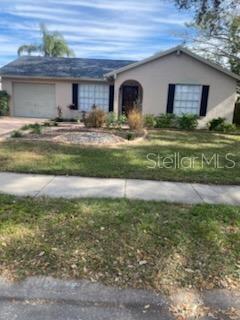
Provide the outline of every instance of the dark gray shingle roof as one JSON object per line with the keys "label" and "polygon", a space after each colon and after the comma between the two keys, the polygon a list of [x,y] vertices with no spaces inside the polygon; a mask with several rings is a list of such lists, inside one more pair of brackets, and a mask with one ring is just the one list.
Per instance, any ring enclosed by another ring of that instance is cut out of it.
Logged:
{"label": "dark gray shingle roof", "polygon": [[54,58],[44,57],[28,56],[24,56],[6,65],[0,69],[0,75],[2,76],[6,75],[11,76],[47,77],[68,78],[83,78],[102,79],[105,74],[130,64],[135,61],[118,60],[96,59],[74,58]]}

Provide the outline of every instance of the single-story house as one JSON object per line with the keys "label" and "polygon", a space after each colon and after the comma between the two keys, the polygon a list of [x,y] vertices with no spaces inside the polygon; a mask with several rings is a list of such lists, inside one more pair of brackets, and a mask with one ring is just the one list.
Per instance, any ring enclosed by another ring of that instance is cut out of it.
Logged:
{"label": "single-story house", "polygon": [[88,112],[94,104],[107,111],[113,111],[118,114],[125,113],[137,103],[141,107],[143,114],[176,113],[174,114],[191,113],[200,115],[200,125],[205,125],[210,119],[221,116],[232,122],[236,97],[236,87],[240,77],[226,69],[195,54],[182,46],[181,45],[138,62],[119,60],[64,58],[54,58],[30,56],[21,57],[0,69],[0,74],[2,78],[2,88],[10,94],[10,115],[15,116],[49,118],[57,117],[57,110],[60,106],[64,118],[71,118],[79,116],[81,112]]}

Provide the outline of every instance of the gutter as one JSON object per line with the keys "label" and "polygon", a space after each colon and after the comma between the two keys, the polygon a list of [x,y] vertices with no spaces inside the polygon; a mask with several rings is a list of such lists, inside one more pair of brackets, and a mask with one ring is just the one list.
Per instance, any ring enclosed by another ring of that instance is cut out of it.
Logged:
{"label": "gutter", "polygon": [[22,76],[16,75],[0,74],[1,78],[4,79],[10,79],[29,80],[44,80],[63,81],[69,81],[73,82],[80,81],[99,82],[105,82],[107,81],[106,78],[96,78],[82,77],[78,78],[70,77],[54,77],[36,76]]}

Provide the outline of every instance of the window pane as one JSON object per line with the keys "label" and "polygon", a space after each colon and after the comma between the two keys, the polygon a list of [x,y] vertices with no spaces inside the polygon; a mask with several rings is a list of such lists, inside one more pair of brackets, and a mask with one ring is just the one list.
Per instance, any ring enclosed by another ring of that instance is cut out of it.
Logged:
{"label": "window pane", "polygon": [[106,110],[104,111],[108,111],[109,103],[109,85],[105,84],[80,84],[79,87],[79,108],[81,111],[85,111],[87,112],[91,111],[93,105],[95,105],[100,108]]}
{"label": "window pane", "polygon": [[200,111],[200,107],[202,91],[202,86],[198,85],[176,85],[175,89],[174,106],[174,113],[178,115],[182,114],[183,113],[190,113],[199,115]]}

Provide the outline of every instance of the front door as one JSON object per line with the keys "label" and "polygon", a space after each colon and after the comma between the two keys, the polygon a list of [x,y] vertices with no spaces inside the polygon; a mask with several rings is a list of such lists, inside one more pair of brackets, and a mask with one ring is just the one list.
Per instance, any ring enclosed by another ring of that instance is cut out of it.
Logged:
{"label": "front door", "polygon": [[135,104],[138,100],[139,96],[139,90],[138,86],[123,86],[122,101],[122,113],[126,114],[126,115],[128,114],[130,110],[132,110]]}

